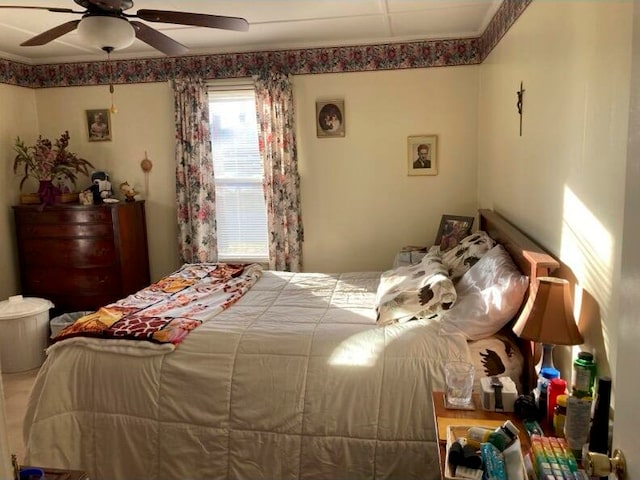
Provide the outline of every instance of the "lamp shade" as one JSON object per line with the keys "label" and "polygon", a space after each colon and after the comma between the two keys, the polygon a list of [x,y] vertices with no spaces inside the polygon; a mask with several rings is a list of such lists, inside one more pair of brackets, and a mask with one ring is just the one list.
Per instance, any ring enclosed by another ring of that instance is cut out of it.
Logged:
{"label": "lamp shade", "polygon": [[553,345],[575,345],[582,344],[584,340],[578,329],[574,318],[571,298],[570,285],[567,280],[554,277],[538,277],[535,290],[530,296],[526,305],[514,326],[513,330],[518,336],[527,340]]}
{"label": "lamp shade", "polygon": [[135,32],[133,26],[125,19],[109,16],[94,16],[85,16],[78,25],[77,30],[79,36],[82,41],[87,44],[102,49],[106,49],[117,50],[125,48],[131,45],[135,39]]}

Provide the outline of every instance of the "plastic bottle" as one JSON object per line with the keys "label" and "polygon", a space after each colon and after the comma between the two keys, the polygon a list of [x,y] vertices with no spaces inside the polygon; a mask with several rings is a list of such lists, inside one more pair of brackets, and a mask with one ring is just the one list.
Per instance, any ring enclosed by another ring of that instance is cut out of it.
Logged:
{"label": "plastic bottle", "polygon": [[560,376],[560,372],[556,369],[552,367],[546,367],[541,369],[538,379],[537,390],[537,406],[542,418],[546,418],[547,414],[547,395],[548,385],[551,380]]}
{"label": "plastic bottle", "polygon": [[610,377],[601,377],[598,381],[598,385],[594,402],[594,410],[593,419],[589,435],[589,450],[594,452],[603,453],[608,453],[609,412],[611,396],[611,388],[612,382]]}
{"label": "plastic bottle", "polygon": [[494,434],[494,430],[488,428],[480,427],[472,427],[468,429],[466,436],[467,442],[475,448],[479,448],[480,444],[483,443],[489,442],[490,436]]}
{"label": "plastic bottle", "polygon": [[564,425],[566,417],[567,407],[567,401],[568,395],[564,394],[557,396],[556,401],[556,405],[554,409],[553,421],[553,425],[555,436],[560,437],[564,437]]}
{"label": "plastic bottle", "polygon": [[553,421],[553,417],[554,409],[556,405],[556,397],[566,392],[567,384],[566,380],[559,378],[555,378],[550,381],[548,386],[547,401],[547,409],[546,420],[550,425]]}
{"label": "plastic bottle", "polygon": [[579,352],[578,356],[573,364],[572,394],[578,398],[592,396],[596,377],[596,366],[593,355],[588,352]]}
{"label": "plastic bottle", "polygon": [[494,430],[481,427],[470,427],[467,433],[467,442],[476,448],[479,448],[481,443],[490,443],[496,447],[499,451],[503,451],[517,439],[519,431],[515,425],[508,419],[504,424]]}
{"label": "plastic bottle", "polygon": [[589,427],[591,415],[592,397],[586,397],[579,398],[572,395],[567,398],[567,412],[564,427],[564,435],[567,443],[576,459],[580,460],[582,456],[582,449],[589,439]]}
{"label": "plastic bottle", "polygon": [[507,447],[514,443],[518,438],[519,430],[510,420],[506,420],[503,425],[499,427],[496,431],[504,435],[508,438]]}

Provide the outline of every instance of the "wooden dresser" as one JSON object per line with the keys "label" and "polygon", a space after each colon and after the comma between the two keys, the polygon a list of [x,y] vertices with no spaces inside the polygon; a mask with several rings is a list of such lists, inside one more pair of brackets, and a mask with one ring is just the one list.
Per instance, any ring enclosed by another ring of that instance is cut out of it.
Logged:
{"label": "wooden dresser", "polygon": [[77,204],[63,204],[45,207],[26,205],[14,206],[15,221],[22,289],[22,295],[49,299],[55,304],[55,313],[96,309],[136,291],[150,283],[145,212],[143,200],[134,202],[85,206]]}

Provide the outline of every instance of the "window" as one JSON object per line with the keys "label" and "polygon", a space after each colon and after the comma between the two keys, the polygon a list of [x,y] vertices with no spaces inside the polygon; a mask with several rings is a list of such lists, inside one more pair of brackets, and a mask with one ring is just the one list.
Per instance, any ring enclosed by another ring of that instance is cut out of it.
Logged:
{"label": "window", "polygon": [[253,90],[239,90],[209,89],[209,100],[212,150],[214,168],[216,199],[216,212],[218,243],[218,257],[220,261],[253,261],[264,262],[268,261],[268,237],[266,205],[263,190],[264,170],[258,147],[258,131],[255,104],[255,96]]}

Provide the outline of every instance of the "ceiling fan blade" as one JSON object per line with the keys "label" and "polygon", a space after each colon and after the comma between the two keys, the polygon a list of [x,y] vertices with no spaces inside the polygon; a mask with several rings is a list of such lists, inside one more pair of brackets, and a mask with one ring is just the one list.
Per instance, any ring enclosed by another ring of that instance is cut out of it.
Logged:
{"label": "ceiling fan blade", "polygon": [[135,21],[129,21],[135,30],[135,34],[137,38],[167,55],[175,56],[184,54],[188,52],[188,48],[178,42],[158,31],[150,27],[143,23]]}
{"label": "ceiling fan blade", "polygon": [[83,14],[87,12],[74,11],[73,9],[66,8],[48,7],[30,6],[4,5],[3,4],[0,8],[15,9],[31,9],[44,10],[57,13],[70,13]]}
{"label": "ceiling fan blade", "polygon": [[146,21],[179,24],[239,31],[247,31],[249,27],[248,23],[244,18],[212,15],[176,11],[156,10],[142,9],[137,11],[136,16]]}
{"label": "ceiling fan blade", "polygon": [[74,20],[57,26],[38,35],[20,44],[22,46],[38,46],[43,45],[63,35],[76,29],[81,20]]}

